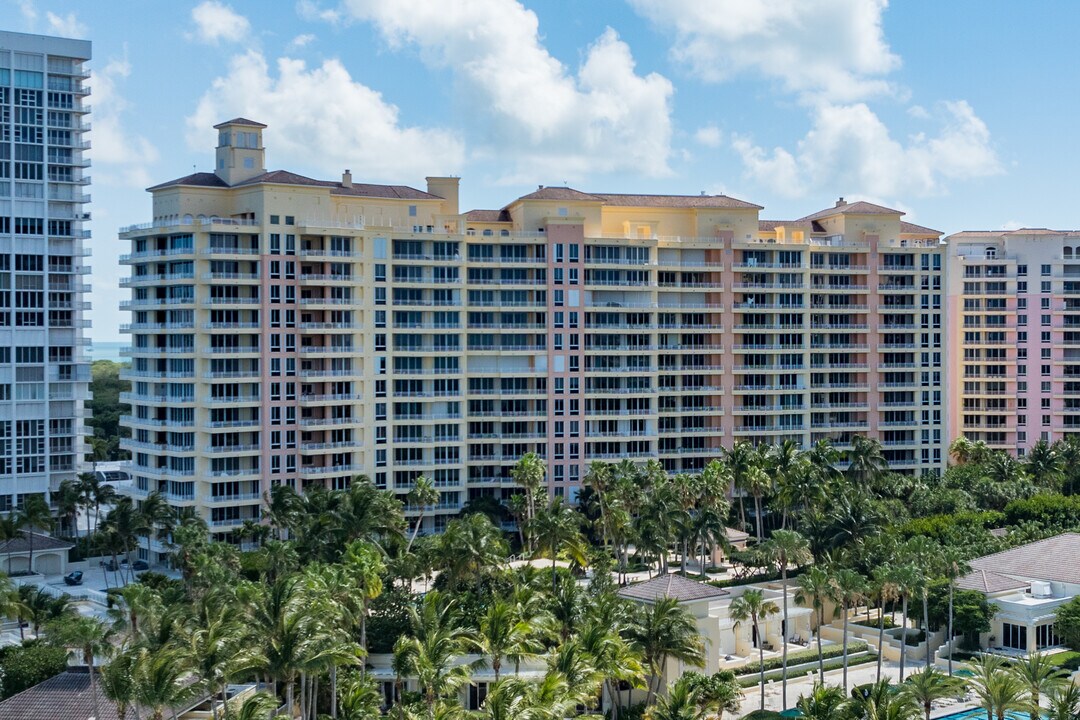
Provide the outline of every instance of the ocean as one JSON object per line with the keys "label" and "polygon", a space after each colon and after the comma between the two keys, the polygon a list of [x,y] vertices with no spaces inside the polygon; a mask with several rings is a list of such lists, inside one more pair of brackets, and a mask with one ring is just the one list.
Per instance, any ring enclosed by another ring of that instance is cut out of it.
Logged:
{"label": "ocean", "polygon": [[126,362],[127,358],[122,358],[120,354],[121,349],[128,346],[129,342],[114,342],[94,341],[90,354],[91,360],[110,360],[116,362]]}

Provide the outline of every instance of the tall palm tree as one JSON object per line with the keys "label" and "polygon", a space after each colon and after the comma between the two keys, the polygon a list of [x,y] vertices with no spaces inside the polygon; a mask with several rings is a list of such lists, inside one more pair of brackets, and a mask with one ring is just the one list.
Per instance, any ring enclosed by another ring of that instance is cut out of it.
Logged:
{"label": "tall palm tree", "polygon": [[927,639],[927,651],[925,661],[925,667],[929,667],[932,659],[930,650],[929,637],[930,630],[928,612],[929,598],[929,589],[934,572],[940,560],[941,546],[929,538],[921,536],[912,538],[903,545],[901,551],[910,561],[916,576],[917,591],[922,601],[922,620],[923,629]]}
{"label": "tall palm tree", "polygon": [[22,507],[16,514],[17,522],[20,527],[27,528],[26,534],[29,545],[29,569],[31,573],[35,572],[33,564],[34,539],[36,535],[35,529],[50,530],[53,526],[53,516],[50,508],[43,494],[31,494],[26,497]]}
{"label": "tall palm tree", "polygon": [[836,598],[839,602],[843,625],[842,634],[842,646],[843,668],[842,690],[847,693],[848,688],[848,636],[849,610],[857,606],[866,596],[868,592],[868,586],[865,578],[857,572],[848,568],[842,568],[835,573],[834,583]]}
{"label": "tall palm tree", "polygon": [[796,705],[802,716],[810,720],[834,720],[841,715],[848,703],[844,693],[840,688],[819,683],[815,685],[810,694],[799,698]]}
{"label": "tall palm tree", "polygon": [[979,704],[987,713],[987,720],[1006,720],[1009,713],[1030,711],[1035,709],[1030,707],[1030,690],[1016,674],[1006,671],[1006,663],[1001,657],[990,655],[984,655],[970,665],[972,673],[970,685],[979,699]]}
{"label": "tall palm tree", "polygon": [[457,691],[469,681],[471,666],[456,663],[459,657],[478,648],[475,636],[462,625],[454,601],[444,599],[439,591],[431,591],[421,600],[419,608],[409,608],[410,632],[398,638],[394,646],[394,664],[403,674],[416,679],[429,719],[434,718],[436,702]]}
{"label": "tall palm tree", "polygon": [[144,650],[137,655],[134,666],[136,697],[138,703],[151,711],[151,720],[163,720],[166,709],[175,712],[176,707],[193,699],[198,694],[198,686],[187,682],[189,672],[178,652],[169,648],[164,648],[156,651]]}
{"label": "tall palm tree", "polygon": [[527,527],[535,546],[534,552],[547,552],[551,557],[552,589],[554,593],[558,580],[556,563],[559,551],[570,544],[580,536],[581,515],[569,505],[563,504],[561,497],[555,497],[547,509],[539,510]]}
{"label": "tall palm tree", "polygon": [[476,582],[504,564],[508,551],[508,546],[501,531],[495,527],[485,514],[476,513],[450,521],[445,530],[437,539],[437,554],[443,565],[443,572],[448,582],[448,587],[455,588],[462,584]]}
{"label": "tall palm tree", "polygon": [[787,709],[787,651],[789,627],[788,598],[788,570],[791,565],[799,566],[810,562],[812,558],[807,540],[798,532],[787,530],[777,530],[764,547],[766,554],[780,569],[782,584],[782,602],[784,630],[781,640],[782,650],[782,697],[783,707]]}
{"label": "tall palm tree", "polygon": [[740,529],[745,531],[747,526],[745,513],[744,496],[747,491],[746,477],[750,470],[758,464],[760,457],[754,446],[745,441],[739,440],[734,443],[731,448],[724,453],[724,463],[728,469],[731,481],[731,489],[739,491],[739,505]]}
{"label": "tall palm tree", "polygon": [[64,617],[53,626],[50,635],[64,646],[77,652],[88,669],[93,716],[100,717],[99,701],[94,664],[95,657],[104,654],[110,646],[109,639],[110,633],[104,624],[96,618],[73,614]]}
{"label": "tall palm tree", "polygon": [[101,691],[105,698],[113,702],[116,708],[116,714],[119,720],[125,720],[128,710],[135,701],[137,689],[134,676],[135,652],[127,651],[119,654],[108,664],[101,668],[100,677]]}
{"label": "tall palm tree", "polygon": [[57,492],[53,494],[53,499],[57,506],[58,516],[63,519],[61,534],[69,533],[73,536],[77,536],[77,515],[81,503],[82,493],[79,482],[75,480],[68,479],[61,482]]}
{"label": "tall palm tree", "polygon": [[1064,477],[1064,466],[1061,457],[1054,446],[1050,445],[1046,440],[1040,438],[1029,450],[1025,456],[1023,465],[1024,469],[1035,485],[1054,491],[1059,491]]}
{"label": "tall palm tree", "polygon": [[[370,603],[382,594],[383,588],[382,575],[385,571],[385,565],[381,554],[375,546],[360,540],[354,540],[346,549],[344,560],[345,568],[351,578],[352,586],[345,591],[350,594],[355,593],[359,600],[360,647],[366,656],[368,648],[367,635],[367,621],[370,610]],[[361,664],[361,676],[363,677],[367,668]]]}
{"label": "tall palm tree", "polygon": [[724,712],[729,712],[733,715],[740,712],[743,694],[735,675],[730,671],[720,671],[711,676],[707,676],[694,672],[686,673],[678,682],[687,682],[691,684],[695,693],[700,711],[708,718],[722,720]]}
{"label": "tall palm tree", "polygon": [[186,637],[181,656],[201,679],[209,696],[213,716],[219,695],[223,706],[226,702],[226,686],[236,673],[259,666],[255,654],[250,649],[246,629],[239,614],[237,604],[223,603],[220,607],[210,610],[209,617],[194,623]]}
{"label": "tall palm tree", "polygon": [[674,659],[696,667],[704,666],[704,647],[694,619],[674,598],[663,597],[650,604],[643,604],[639,609],[636,620],[629,633],[635,645],[641,652],[651,677],[647,694],[646,704],[651,704],[663,681],[669,659]]}
{"label": "tall palm tree", "polygon": [[956,580],[969,572],[970,568],[966,562],[963,552],[958,548],[947,546],[943,546],[940,560],[945,576],[948,581],[947,639],[950,648],[948,660],[948,676],[953,677],[953,660],[952,643],[955,637],[953,628],[954,612],[954,593]]}
{"label": "tall palm tree", "polygon": [[896,589],[902,605],[901,620],[899,678],[902,683],[905,677],[907,639],[908,635],[908,611],[909,599],[913,593],[918,591],[921,581],[918,571],[910,563],[892,567],[890,580]]}
{"label": "tall palm tree", "polygon": [[1012,663],[1008,669],[1023,682],[1030,694],[1030,714],[1031,720],[1038,720],[1041,695],[1051,693],[1067,680],[1067,673],[1060,670],[1047,654],[1040,652],[1035,652]]}
{"label": "tall palm tree", "polygon": [[796,583],[796,592],[794,598],[797,604],[812,607],[817,623],[816,639],[817,643],[819,671],[819,684],[824,686],[824,667],[822,637],[822,631],[824,624],[824,610],[826,603],[837,599],[833,575],[823,567],[814,566],[799,576]]}
{"label": "tall palm tree", "polygon": [[[538,504],[538,497],[544,485],[546,474],[546,467],[543,460],[534,452],[529,452],[520,458],[512,470],[512,476],[516,484],[523,488],[526,497],[525,518],[525,524],[528,525],[536,516]],[[527,550],[532,551],[532,539],[526,534]]]}
{"label": "tall palm tree", "polygon": [[875,568],[872,584],[879,608],[877,667],[876,682],[882,682],[882,657],[884,653],[885,611],[886,604],[895,602],[899,597],[899,587],[894,576],[894,567],[887,564],[880,564]]}
{"label": "tall palm tree", "polygon": [[761,691],[760,709],[764,710],[765,685],[764,674],[764,641],[759,624],[760,620],[780,612],[779,608],[774,602],[765,599],[763,591],[758,589],[746,589],[743,594],[732,601],[729,610],[736,627],[747,620],[751,621],[756,645],[759,651],[760,693]]}
{"label": "tall palm tree", "polygon": [[162,493],[158,491],[153,491],[144,499],[138,508],[137,525],[138,529],[146,538],[147,562],[152,558],[151,542],[154,535],[161,529],[167,528],[174,522],[175,514]]}
{"label": "tall palm tree", "polygon": [[872,488],[877,487],[879,482],[888,470],[888,465],[882,452],[882,448],[879,441],[862,436],[855,436],[852,440],[852,448],[846,452],[849,461],[848,472],[849,477],[859,486],[866,488]]}
{"label": "tall palm tree", "polygon": [[658,698],[656,704],[647,708],[644,716],[646,720],[703,720],[707,717],[705,708],[699,699],[700,693],[698,689],[684,677],[678,681],[669,685],[667,694]]}
{"label": "tall palm tree", "polygon": [[764,468],[758,465],[754,465],[748,469],[743,478],[743,490],[753,497],[755,510],[755,531],[757,540],[760,544],[763,540],[762,498],[772,487],[772,480]]}
{"label": "tall palm tree", "polygon": [[611,488],[613,480],[613,474],[610,464],[600,461],[591,461],[585,477],[585,485],[591,489],[596,496],[600,517],[601,536],[604,549],[608,550],[610,535],[606,506],[607,500],[607,495]]}
{"label": "tall palm tree", "polygon": [[264,501],[263,513],[269,520],[270,524],[278,530],[280,540],[285,540],[290,532],[294,530],[303,511],[303,501],[292,487],[282,484],[271,485],[270,491],[264,494],[263,503]]}
{"label": "tall palm tree", "polygon": [[410,507],[418,508],[418,512],[413,529],[406,546],[406,552],[410,550],[422,526],[425,513],[428,508],[436,504],[439,499],[439,493],[433,482],[421,474],[415,479],[412,487],[406,496]]}
{"label": "tall palm tree", "polygon": [[916,720],[922,716],[922,710],[910,694],[900,692],[886,679],[877,682],[864,693],[856,693],[848,709],[848,717],[852,720]]}
{"label": "tall palm tree", "polygon": [[942,698],[957,697],[963,692],[963,683],[957,679],[949,677],[931,665],[919,672],[913,673],[902,686],[902,691],[908,695],[923,708],[925,720],[930,720],[933,702]]}

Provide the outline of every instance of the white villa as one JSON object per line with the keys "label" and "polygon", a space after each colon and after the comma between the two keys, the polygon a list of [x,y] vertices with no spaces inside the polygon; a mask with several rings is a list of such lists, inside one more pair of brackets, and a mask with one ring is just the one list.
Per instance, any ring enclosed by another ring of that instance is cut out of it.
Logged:
{"label": "white villa", "polygon": [[1060,643],[1054,629],[1055,610],[1080,593],[1080,533],[1066,533],[1045,540],[1039,541],[970,561],[972,572],[956,581],[957,588],[980,591],[998,608],[990,632],[980,636],[980,642],[985,648],[1026,653],[1057,647]]}

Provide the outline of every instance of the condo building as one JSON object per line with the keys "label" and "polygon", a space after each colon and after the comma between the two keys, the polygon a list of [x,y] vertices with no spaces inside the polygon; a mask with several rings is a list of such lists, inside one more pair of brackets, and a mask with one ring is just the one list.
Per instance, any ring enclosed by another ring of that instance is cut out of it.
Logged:
{"label": "condo building", "polygon": [[82,224],[90,218],[83,208],[89,200],[85,134],[89,130],[86,80],[90,75],[83,65],[91,58],[90,42],[0,31],[0,513],[20,508],[29,495],[44,495],[48,500],[64,480],[75,478],[83,458],[84,402],[88,393],[89,367],[84,329],[88,326],[87,242],[89,234]]}
{"label": "condo building", "polygon": [[1080,430],[1080,232],[1028,228],[1010,231],[965,231],[947,237],[950,270],[947,293],[950,354],[947,373],[955,396],[950,405],[950,433],[1022,456],[1039,440],[1053,442]]}
{"label": "condo building", "polygon": [[892,467],[915,474],[943,467],[942,289],[944,248],[938,231],[902,222],[902,212],[863,202],[843,203],[794,221],[761,221],[760,206],[722,195],[626,195],[543,186],[497,210],[459,211],[457,177],[428,177],[426,189],[354,182],[349,172],[330,182],[265,168],[262,124],[239,118],[217,125],[216,168],[154,186],[152,221],[121,231],[132,251],[121,260],[131,268],[130,332],[130,427],[135,498],[159,489],[175,507],[197,507],[219,539],[235,540],[244,522],[259,519],[263,493],[272,485],[346,487],[358,474],[403,495],[424,474],[440,489],[440,500],[424,517],[424,531],[436,532],[471,499],[512,493],[511,469],[523,453],[536,452],[547,461],[550,492],[572,499],[591,461],[658,459],[669,473],[697,472],[735,441],[812,443],[827,437],[843,450],[857,434],[878,438]]}

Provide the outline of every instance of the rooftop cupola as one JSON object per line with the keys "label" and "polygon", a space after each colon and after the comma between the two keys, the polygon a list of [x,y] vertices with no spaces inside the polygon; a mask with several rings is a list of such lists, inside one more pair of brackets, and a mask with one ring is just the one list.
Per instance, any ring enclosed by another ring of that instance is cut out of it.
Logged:
{"label": "rooftop cupola", "polygon": [[265,172],[265,151],[262,140],[262,131],[266,125],[243,118],[236,118],[213,126],[219,133],[216,154],[215,173],[230,186],[235,185]]}

